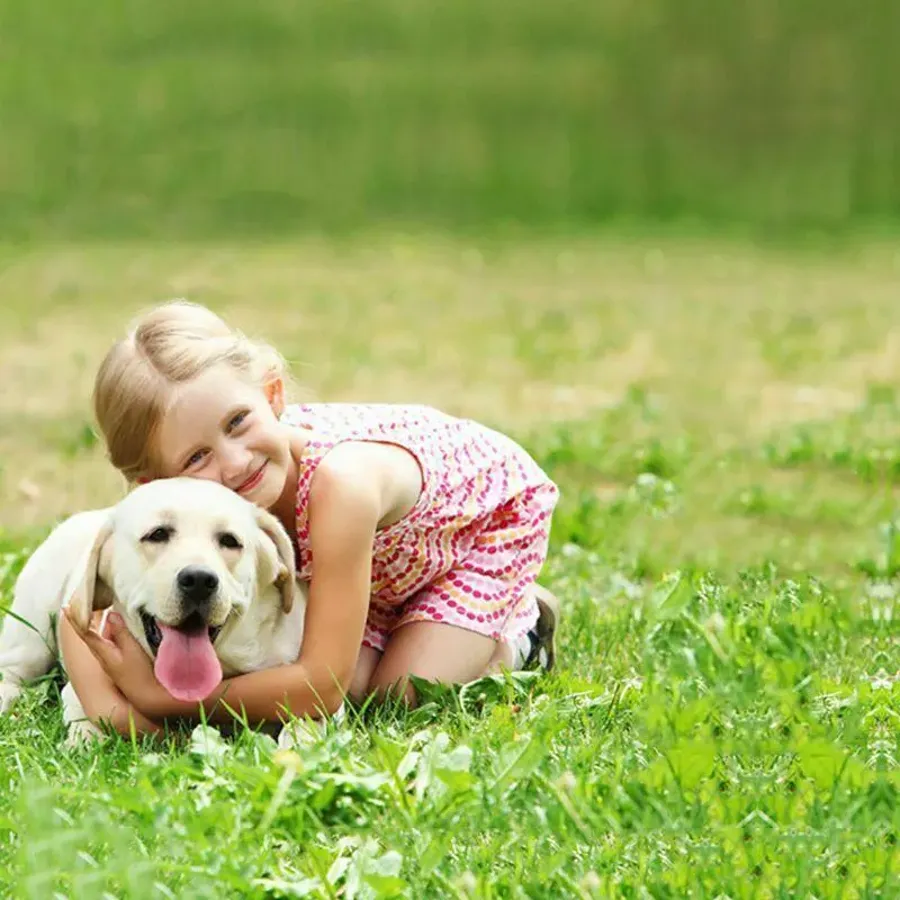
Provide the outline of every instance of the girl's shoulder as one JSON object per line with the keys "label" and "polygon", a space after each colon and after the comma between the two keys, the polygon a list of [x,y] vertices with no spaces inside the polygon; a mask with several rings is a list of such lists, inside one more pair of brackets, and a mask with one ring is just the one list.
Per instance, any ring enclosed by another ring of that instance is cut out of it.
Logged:
{"label": "girl's shoulder", "polygon": [[440,425],[458,427],[465,425],[469,421],[452,416],[433,407],[418,404],[359,403],[334,402],[330,403],[318,403],[292,404],[286,407],[283,417],[288,424],[300,424],[309,427],[321,427],[342,428],[360,431],[375,429]]}
{"label": "girl's shoulder", "polygon": [[413,452],[428,469],[428,461],[442,468],[449,463],[465,461],[468,467],[478,460],[477,468],[489,462],[524,460],[529,457],[525,450],[508,436],[472,419],[458,417],[428,405],[372,403],[368,404],[341,403],[294,404],[285,410],[283,419],[287,424],[306,428],[316,433],[324,450],[342,441],[353,440],[395,443]]}

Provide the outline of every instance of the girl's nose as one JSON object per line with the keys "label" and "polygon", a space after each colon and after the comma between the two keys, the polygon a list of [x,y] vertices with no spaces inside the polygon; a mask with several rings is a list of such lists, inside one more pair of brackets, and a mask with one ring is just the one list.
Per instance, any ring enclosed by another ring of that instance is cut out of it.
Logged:
{"label": "girl's nose", "polygon": [[221,480],[228,487],[232,489],[237,488],[252,474],[249,470],[252,462],[252,454],[245,448],[237,444],[230,444],[221,450],[219,456]]}

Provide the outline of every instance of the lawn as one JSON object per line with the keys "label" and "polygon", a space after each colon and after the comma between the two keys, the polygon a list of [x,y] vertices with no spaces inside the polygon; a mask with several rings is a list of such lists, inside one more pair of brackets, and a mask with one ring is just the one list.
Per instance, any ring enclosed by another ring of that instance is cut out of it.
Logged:
{"label": "lawn", "polygon": [[765,235],[864,224],[890,227],[900,210],[898,12],[895,0],[870,0],[859,15],[845,1],[724,3],[713,0],[572,0],[561,4],[532,0],[375,0],[364,4],[342,0],[160,3],[112,0],[65,0],[47,8],[22,0],[0,0],[3,64],[0,69],[0,231],[18,239],[157,239],[275,237],[300,230],[345,230],[376,222],[449,227],[593,227],[598,223],[685,220]]}
{"label": "lawn", "polygon": [[38,244],[0,249],[0,602],[8,604],[14,579],[29,551],[61,515],[113,501],[123,491],[92,431],[88,399],[93,371],[106,347],[140,308],[175,295],[206,302],[251,333],[274,341],[291,363],[300,398],[427,402],[506,430],[527,446],[563,488],[544,580],[565,603],[559,666],[553,676],[478,683],[461,691],[434,690],[413,714],[384,709],[327,729],[296,753],[274,753],[270,739],[245,731],[227,742],[201,729],[156,748],[118,739],[82,751],[62,749],[57,678],[35,685],[0,727],[0,896],[20,898],[422,897],[890,897],[900,893],[897,640],[893,619],[900,561],[900,330],[896,317],[900,257],[887,242],[773,249],[734,241],[598,237],[488,239],[375,232],[344,238],[232,243]]}

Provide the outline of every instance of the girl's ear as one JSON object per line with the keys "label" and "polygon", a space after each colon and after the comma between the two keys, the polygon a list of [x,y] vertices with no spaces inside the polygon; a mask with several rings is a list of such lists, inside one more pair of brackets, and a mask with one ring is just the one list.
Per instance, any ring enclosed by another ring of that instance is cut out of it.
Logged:
{"label": "girl's ear", "polygon": [[263,388],[268,402],[276,417],[280,418],[285,409],[284,392],[284,382],[281,377],[276,376],[265,383]]}

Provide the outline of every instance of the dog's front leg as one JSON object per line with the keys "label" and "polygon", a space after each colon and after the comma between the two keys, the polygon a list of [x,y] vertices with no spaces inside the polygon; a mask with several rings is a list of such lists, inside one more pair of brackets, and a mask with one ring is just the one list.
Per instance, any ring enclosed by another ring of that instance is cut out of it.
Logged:
{"label": "dog's front leg", "polygon": [[[0,714],[7,712],[21,692],[23,683],[50,671],[56,652],[53,642],[52,616],[60,611],[49,607],[54,606],[60,587],[37,571],[23,571],[17,585],[12,607],[3,620],[3,626],[0,632]],[[52,603],[39,603],[37,598],[49,595]],[[35,593],[46,588],[47,594]]]}
{"label": "dog's front leg", "polygon": [[[277,736],[277,745],[280,750],[296,750],[321,740],[326,731],[328,719],[291,718],[288,722],[284,723]],[[344,721],[346,708],[343,704],[329,720],[336,725]]]}
{"label": "dog's front leg", "polygon": [[63,689],[61,695],[63,710],[63,718],[66,725],[67,734],[65,744],[69,747],[81,746],[91,740],[104,738],[104,732],[89,719],[71,683],[67,683]]}
{"label": "dog's front leg", "polygon": [[76,570],[79,561],[89,549],[106,515],[105,511],[91,511],[73,516],[57,526],[29,558],[16,582],[12,607],[3,619],[0,634],[0,715],[8,710],[20,694],[22,684],[47,673],[51,669],[57,654],[56,637],[53,626],[59,615],[71,573]]}

